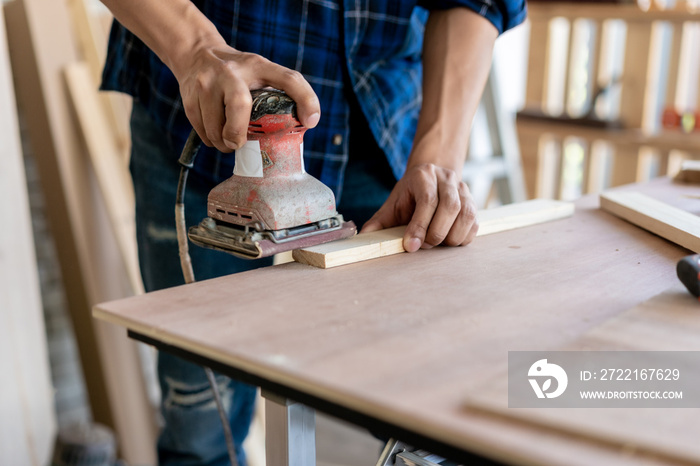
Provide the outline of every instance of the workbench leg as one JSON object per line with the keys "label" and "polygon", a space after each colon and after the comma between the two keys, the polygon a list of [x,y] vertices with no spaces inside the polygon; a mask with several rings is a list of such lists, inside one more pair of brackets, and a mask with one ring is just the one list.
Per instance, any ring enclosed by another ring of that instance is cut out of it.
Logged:
{"label": "workbench leg", "polygon": [[263,390],[262,395],[265,399],[265,423],[266,465],[271,466],[315,466],[316,462],[315,433],[315,410],[304,405],[273,394]]}

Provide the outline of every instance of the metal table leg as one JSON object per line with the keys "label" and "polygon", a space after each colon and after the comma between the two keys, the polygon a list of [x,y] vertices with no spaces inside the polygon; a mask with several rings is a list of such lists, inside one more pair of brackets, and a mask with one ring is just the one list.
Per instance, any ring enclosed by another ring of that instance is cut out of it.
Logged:
{"label": "metal table leg", "polygon": [[265,423],[266,465],[271,466],[315,466],[316,462],[315,433],[315,410],[304,405],[273,394],[263,389],[262,395],[265,399]]}

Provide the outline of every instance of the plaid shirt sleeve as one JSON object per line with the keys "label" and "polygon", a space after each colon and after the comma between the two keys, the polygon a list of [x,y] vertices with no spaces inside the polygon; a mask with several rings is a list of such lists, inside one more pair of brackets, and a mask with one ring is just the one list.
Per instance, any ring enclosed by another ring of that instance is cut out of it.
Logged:
{"label": "plaid shirt sleeve", "polygon": [[456,7],[466,7],[476,12],[490,21],[496,28],[500,34],[520,24],[525,20],[527,12],[526,0],[422,0],[417,3],[425,8],[430,9],[444,9]]}

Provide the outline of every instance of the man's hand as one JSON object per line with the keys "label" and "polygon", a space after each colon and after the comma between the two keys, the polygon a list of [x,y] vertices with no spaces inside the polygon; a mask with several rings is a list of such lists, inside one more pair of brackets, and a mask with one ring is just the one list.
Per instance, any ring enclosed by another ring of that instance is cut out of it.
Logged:
{"label": "man's hand", "polygon": [[499,31],[488,21],[466,7],[432,11],[426,25],[423,52],[423,99],[412,150],[404,176],[398,182],[381,208],[365,225],[361,231],[367,232],[398,225],[407,225],[403,245],[410,253],[421,247],[427,248],[442,244],[450,246],[464,245],[472,241],[478,230],[475,205],[467,187],[461,180],[461,170],[466,155],[471,124],[490,68],[492,47]]}
{"label": "man's hand", "polygon": [[179,83],[185,111],[189,120],[205,144],[214,147],[223,152],[230,152],[242,146],[246,141],[247,130],[252,106],[251,90],[269,86],[285,91],[297,104],[297,114],[302,124],[308,128],[316,127],[320,117],[320,107],[319,100],[309,84],[300,73],[276,64],[259,55],[241,52],[227,45],[221,40],[211,44],[199,46],[194,54],[172,68]]}
{"label": "man's hand", "polygon": [[362,232],[369,232],[394,226],[408,224],[404,237],[404,249],[412,253],[420,248],[429,248],[442,244],[449,246],[465,245],[473,240],[478,230],[475,205],[467,186],[454,171],[431,164],[421,164],[409,169],[397,183],[387,200],[380,209],[362,228]]}
{"label": "man's hand", "polygon": [[270,86],[285,91],[297,104],[297,113],[301,123],[308,128],[315,128],[320,118],[320,107],[318,99],[309,84],[300,73],[273,63],[258,55],[238,51],[227,44],[212,22],[189,0],[102,0],[120,22],[148,45],[173,72],[178,81],[186,115],[204,143],[223,152],[230,152],[245,144],[252,103],[250,91]]}

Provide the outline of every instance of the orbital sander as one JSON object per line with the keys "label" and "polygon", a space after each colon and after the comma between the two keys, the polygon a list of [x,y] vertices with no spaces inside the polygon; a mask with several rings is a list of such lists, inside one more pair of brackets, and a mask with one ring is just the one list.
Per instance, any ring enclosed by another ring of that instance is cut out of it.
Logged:
{"label": "orbital sander", "polygon": [[[242,258],[256,259],[299,248],[303,248],[353,236],[357,230],[353,221],[345,221],[336,209],[335,198],[331,189],[304,171],[303,136],[306,129],[296,118],[296,104],[286,93],[275,90],[252,90],[253,103],[246,144],[237,150],[233,175],[213,189],[208,196],[208,217],[189,229],[188,238],[197,245],[226,252]],[[190,136],[179,162],[190,168],[198,146]]]}

